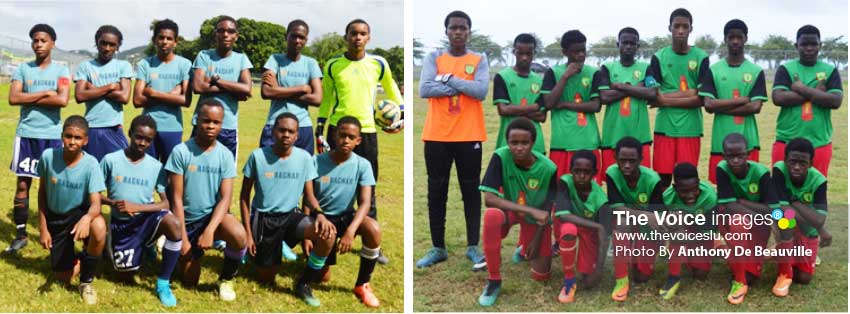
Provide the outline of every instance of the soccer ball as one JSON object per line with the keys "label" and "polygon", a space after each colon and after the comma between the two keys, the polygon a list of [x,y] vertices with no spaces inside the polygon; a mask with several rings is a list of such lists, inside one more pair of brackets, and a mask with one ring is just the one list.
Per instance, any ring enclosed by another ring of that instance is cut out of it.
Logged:
{"label": "soccer ball", "polygon": [[375,124],[384,129],[389,128],[394,126],[401,120],[402,114],[400,106],[389,100],[381,100],[376,104],[374,109],[375,113]]}

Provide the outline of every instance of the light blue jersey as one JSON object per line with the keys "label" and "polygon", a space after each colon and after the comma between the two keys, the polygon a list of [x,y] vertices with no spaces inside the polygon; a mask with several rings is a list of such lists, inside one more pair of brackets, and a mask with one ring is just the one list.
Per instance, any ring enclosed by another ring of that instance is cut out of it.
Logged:
{"label": "light blue jersey", "polygon": [[260,212],[287,213],[298,206],[302,196],[305,183],[311,181],[317,177],[316,167],[311,155],[301,148],[293,147],[290,155],[286,159],[282,159],[274,153],[272,147],[265,147],[254,150],[248,159],[243,169],[244,176],[255,181],[255,194],[252,200],[252,209]]}
{"label": "light blue jersey", "polygon": [[[218,55],[215,49],[202,50],[197,56],[193,64],[193,69],[202,69],[207,77],[211,77],[217,74],[221,80],[227,81],[238,82],[241,71],[247,69],[254,68],[246,55],[238,52],[232,51],[228,57],[222,58]],[[198,103],[207,98],[213,98],[219,101],[224,105],[225,113],[223,124],[223,128],[233,130],[237,129],[238,121],[238,100],[229,93],[218,93],[201,95]],[[193,125],[195,123],[198,112],[197,107],[193,116]]]}
{"label": "light blue jersey", "polygon": [[330,156],[330,153],[325,153],[315,157],[318,173],[318,177],[314,182],[314,192],[325,215],[340,215],[354,210],[353,204],[358,195],[358,187],[367,186],[375,186],[376,182],[371,169],[371,165],[368,160],[356,154],[352,153],[349,159],[337,165]]}
{"label": "light blue jersey", "polygon": [[[48,148],[42,155],[38,164],[37,169],[41,184],[45,184],[47,199],[47,209],[53,213],[63,215],[89,204],[89,194],[98,193],[105,190],[104,180],[97,161],[93,156],[83,152],[82,158],[72,167],[68,167],[63,160],[63,148]],[[82,210],[87,211],[88,207]]]}
{"label": "light blue jersey", "polygon": [[[28,138],[43,139],[57,139],[61,138],[62,125],[61,126],[60,107],[48,107],[31,104],[21,106],[19,122],[16,131],[16,136]],[[57,90],[60,78],[70,82],[70,72],[67,67],[53,62],[44,69],[41,69],[34,61],[20,64],[12,77],[12,81],[18,81],[22,82],[24,93],[32,93],[50,90]]]}
{"label": "light blue jersey", "polygon": [[[148,87],[149,86],[155,90],[161,92],[168,93],[183,82],[189,80],[189,76],[192,66],[189,60],[181,56],[175,56],[171,62],[166,63],[162,61],[156,55],[140,60],[136,69],[137,74],[136,79],[144,81]],[[181,106],[177,106],[161,103],[154,100],[149,100],[144,109],[143,114],[151,116],[157,123],[157,131],[162,132],[181,132],[183,131]]]}
{"label": "light blue jersey", "polygon": [[219,191],[222,180],[236,177],[235,163],[231,152],[222,144],[216,141],[214,148],[210,151],[206,152],[199,147],[193,138],[174,147],[164,169],[177,175],[183,175],[184,191],[183,195],[184,217],[186,222],[192,222],[211,214],[216,204],[221,198]]}
{"label": "light blue jersey", "polygon": [[[123,149],[106,155],[101,162],[100,167],[106,184],[108,198],[112,200],[123,200],[137,204],[154,204],[154,192],[165,193],[166,178],[160,162],[153,157],[145,155],[138,163],[132,163],[126,156]],[[129,215],[121,212],[116,208],[112,206],[111,215],[112,219],[118,219],[122,220],[129,219]]]}
{"label": "light blue jersey", "polygon": [[[90,60],[79,65],[74,76],[75,81],[83,80],[89,82],[95,87],[99,87],[114,83],[120,83],[121,79],[132,79],[133,75],[133,71],[131,65],[126,60],[118,60],[113,58],[105,64],[101,64],[96,60]],[[85,117],[89,124],[89,127],[111,127],[123,124],[123,107],[125,104],[104,97],[100,97],[86,102],[86,110]]]}
{"label": "light blue jersey", "polygon": [[[298,61],[293,61],[285,54],[272,54],[264,66],[265,69],[275,72],[277,79],[279,85],[283,87],[291,87],[303,85],[309,85],[309,82],[313,79],[322,77],[322,72],[316,60],[308,56],[301,55]],[[283,100],[272,100],[270,109],[266,125],[273,125],[276,117],[285,112],[291,112],[297,116],[299,123],[299,127],[308,127],[313,125],[309,115],[306,104],[299,104],[291,101]]]}

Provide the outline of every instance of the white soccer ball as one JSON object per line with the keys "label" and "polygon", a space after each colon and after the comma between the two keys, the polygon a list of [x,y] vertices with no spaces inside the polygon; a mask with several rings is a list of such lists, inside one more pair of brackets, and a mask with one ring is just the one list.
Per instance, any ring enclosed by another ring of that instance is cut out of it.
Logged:
{"label": "white soccer ball", "polygon": [[383,129],[392,128],[401,128],[400,124],[398,123],[401,119],[402,113],[399,105],[389,100],[381,100],[376,104],[374,109],[375,113],[375,123]]}

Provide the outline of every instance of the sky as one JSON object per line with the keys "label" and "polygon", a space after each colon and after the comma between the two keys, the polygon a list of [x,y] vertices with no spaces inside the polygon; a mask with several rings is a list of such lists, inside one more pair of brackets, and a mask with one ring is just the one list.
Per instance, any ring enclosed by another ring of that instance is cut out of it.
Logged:
{"label": "sky", "polygon": [[810,23],[819,28],[823,38],[847,35],[847,18],[848,6],[846,0],[781,0],[777,1],[757,0],[723,0],[701,1],[665,0],[653,1],[613,0],[557,1],[475,0],[422,0],[414,2],[414,38],[420,39],[426,47],[438,47],[445,36],[443,23],[446,15],[453,10],[462,10],[471,16],[473,30],[490,36],[497,44],[502,45],[512,41],[517,34],[524,32],[535,32],[546,46],[568,30],[577,28],[585,34],[591,44],[606,36],[615,36],[622,27],[631,26],[637,29],[643,39],[668,34],[669,16],[675,8],[684,7],[690,11],[694,19],[690,42],[702,34],[709,34],[719,42],[723,39],[723,27],[727,21],[736,18],[743,20],[749,27],[749,40],[760,42],[772,33],[793,39],[799,27]]}
{"label": "sky", "polygon": [[204,1],[190,0],[165,2],[151,0],[117,1],[9,1],[0,1],[0,20],[4,24],[0,34],[29,41],[28,31],[35,23],[48,23],[57,31],[57,47],[66,50],[84,49],[95,52],[93,35],[99,26],[109,24],[119,27],[124,37],[123,47],[127,49],[147,44],[151,39],[150,22],[154,19],[170,18],[178,23],[180,35],[188,39],[198,38],[201,23],[206,19],[223,13],[238,19],[242,17],[266,21],[286,26],[290,20],[298,18],[305,20],[310,26],[309,40],[315,39],[326,33],[335,32],[343,34],[346,23],[356,18],[362,18],[371,25],[372,39],[368,47],[381,47],[386,48],[403,45],[403,0],[297,0],[275,1],[242,0],[236,1]]}

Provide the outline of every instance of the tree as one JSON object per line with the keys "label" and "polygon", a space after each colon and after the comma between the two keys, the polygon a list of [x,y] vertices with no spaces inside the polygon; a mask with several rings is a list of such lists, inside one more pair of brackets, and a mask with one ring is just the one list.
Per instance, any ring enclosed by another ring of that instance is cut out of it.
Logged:
{"label": "tree", "polygon": [[[176,54],[184,57],[191,61],[194,60],[200,50],[197,40],[187,40],[182,36],[178,36],[178,40],[174,52]],[[149,42],[144,52],[145,55],[148,56],[156,54],[155,48],[152,42]],[[153,32],[155,25],[159,20],[155,19],[151,23],[149,29]]]}
{"label": "tree", "polygon": [[543,49],[541,56],[543,58],[559,60],[563,57],[562,49],[560,45],[561,37],[556,37],[553,43],[546,45]]}
{"label": "tree", "polygon": [[790,58],[789,53],[792,53],[794,49],[794,45],[792,41],[781,35],[769,35],[761,45],[761,49],[754,51],[753,56],[758,59],[768,61],[769,68],[776,68],[781,62]]}
{"label": "tree", "polygon": [[384,57],[389,64],[390,70],[397,85],[401,85],[405,82],[403,81],[404,75],[404,48],[399,46],[395,46],[387,50],[380,48],[376,48],[370,51],[370,53]]}
{"label": "tree", "polygon": [[[495,62],[504,62],[506,60],[502,54],[502,47],[491,39],[489,35],[482,35],[473,30],[470,34],[469,38],[467,42],[467,47],[472,50],[482,53],[487,57],[491,65]],[[442,39],[441,43],[444,48],[449,48],[450,44],[447,39]]]}
{"label": "tree", "polygon": [[617,46],[617,38],[614,36],[608,36],[601,38],[598,42],[593,44],[590,49],[589,54],[591,56],[599,59],[601,63],[605,63],[609,59],[615,59],[619,57],[619,50]]}
{"label": "tree", "polygon": [[719,46],[717,42],[711,35],[706,34],[698,37],[695,41],[695,46],[700,48],[706,52],[709,56],[715,53],[715,49]]}
{"label": "tree", "polygon": [[[286,30],[284,26],[272,23],[245,18],[239,18],[237,21],[239,25],[239,37],[232,50],[246,54],[253,65],[253,72],[262,72],[262,66],[271,54],[284,51],[286,46]],[[215,24],[221,16],[217,16],[206,20],[202,23],[200,31],[200,36],[197,40],[197,47],[200,49],[211,49],[215,47]]]}
{"label": "tree", "polygon": [[833,63],[834,66],[840,68],[840,66],[847,63],[847,57],[848,59],[847,51],[848,49],[847,42],[843,35],[842,36],[827,38],[822,41],[821,56],[824,59],[828,62]]}
{"label": "tree", "polygon": [[660,36],[652,37],[645,41],[641,40],[641,46],[643,49],[639,50],[638,55],[640,58],[649,60],[655,52],[659,50],[672,44],[672,38],[668,35]]}
{"label": "tree", "polygon": [[413,56],[414,62],[417,60],[421,60],[423,57],[424,59],[425,51],[423,50],[424,46],[424,45],[418,38],[414,38],[413,45]]}
{"label": "tree", "polygon": [[324,68],[325,62],[333,57],[341,55],[347,50],[347,45],[342,35],[335,33],[327,33],[323,35],[319,39],[312,42],[303,53],[311,56],[319,62],[320,67]]}

